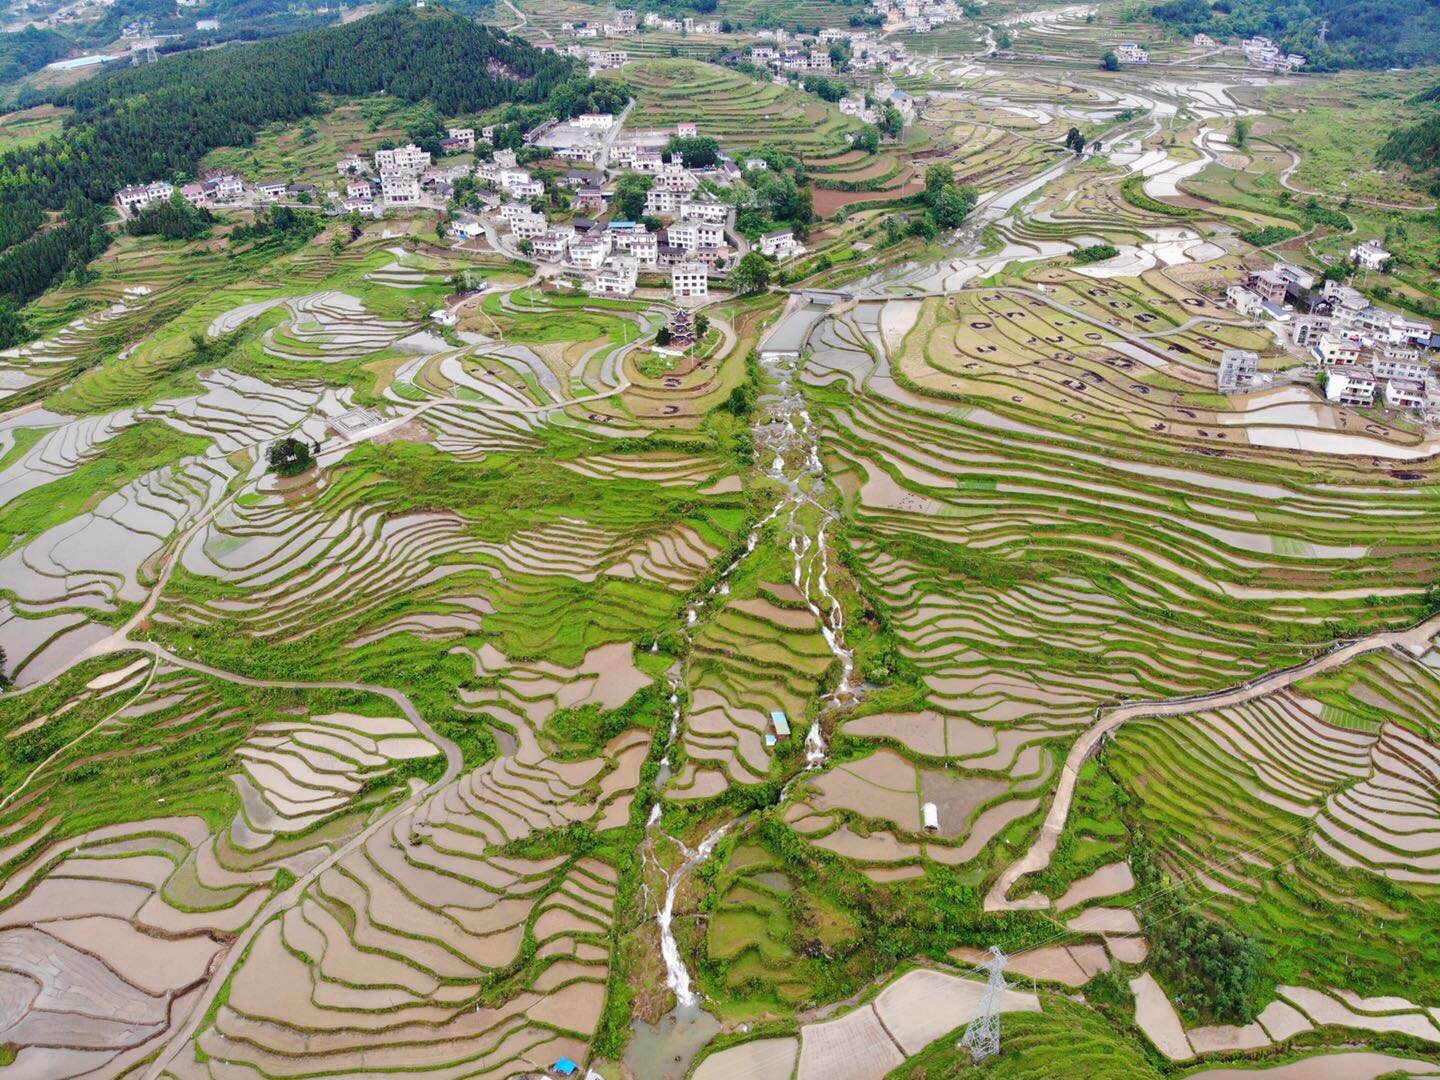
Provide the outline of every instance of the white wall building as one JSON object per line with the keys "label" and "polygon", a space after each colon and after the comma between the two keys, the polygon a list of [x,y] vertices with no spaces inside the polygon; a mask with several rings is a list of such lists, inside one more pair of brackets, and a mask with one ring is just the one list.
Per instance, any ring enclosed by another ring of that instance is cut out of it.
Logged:
{"label": "white wall building", "polygon": [[761,252],[766,255],[781,260],[788,258],[800,251],[800,247],[796,243],[791,229],[781,229],[765,235],[760,238],[759,245]]}
{"label": "white wall building", "polygon": [[154,202],[168,201],[173,195],[175,190],[173,185],[165,181],[156,181],[149,184],[130,186],[121,189],[116,193],[115,200],[122,216],[130,216]]}
{"label": "white wall building", "polygon": [[1385,264],[1393,257],[1391,252],[1383,248],[1378,240],[1370,239],[1350,249],[1348,254],[1350,259],[1363,269],[1374,271],[1382,270]]}
{"label": "white wall building", "polygon": [[672,281],[672,294],[675,299],[702,299],[708,297],[708,268],[698,263],[689,262],[678,264],[672,267],[671,275]]}
{"label": "white wall building", "polygon": [[414,205],[420,201],[420,183],[417,175],[406,172],[381,172],[381,202],[388,207]]}
{"label": "white wall building", "polygon": [[1365,408],[1373,404],[1377,388],[1377,381],[1367,374],[1348,371],[1332,371],[1327,374],[1325,385],[1325,395],[1327,400],[1337,404]]}
{"label": "white wall building", "polygon": [[431,165],[431,154],[412,144],[404,147],[376,151],[374,158],[376,171],[382,173],[410,173],[416,176]]}

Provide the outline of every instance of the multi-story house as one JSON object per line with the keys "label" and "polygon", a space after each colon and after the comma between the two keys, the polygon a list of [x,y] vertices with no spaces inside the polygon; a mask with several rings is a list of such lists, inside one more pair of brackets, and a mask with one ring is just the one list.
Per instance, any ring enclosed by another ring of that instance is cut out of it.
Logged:
{"label": "multi-story house", "polygon": [[706,222],[716,224],[724,224],[728,219],[730,208],[727,204],[709,199],[683,200],[679,205],[679,217],[684,221]]}
{"label": "multi-story house", "polygon": [[418,175],[408,172],[382,172],[380,177],[381,185],[381,200],[384,205],[390,207],[412,205],[419,203],[421,194]]}
{"label": "multi-story house", "polygon": [[676,215],[683,199],[682,193],[652,187],[647,193],[645,205],[645,214],[649,216],[672,216]]}
{"label": "multi-story house", "polygon": [[629,296],[634,292],[638,277],[638,263],[634,257],[623,255],[612,255],[596,273],[589,286],[589,291],[592,295],[615,296]]}
{"label": "multi-story house", "polygon": [[1427,398],[1425,386],[1422,382],[1400,379],[1391,379],[1385,382],[1385,402],[1387,407],[1401,409],[1424,410]]}
{"label": "multi-story house", "polygon": [[573,229],[552,229],[532,240],[532,249],[535,256],[543,261],[550,262],[562,262],[566,257],[570,243],[575,235]]}
{"label": "multi-story house", "polygon": [[130,216],[154,202],[167,201],[175,194],[175,187],[166,181],[156,181],[148,184],[129,186],[121,189],[116,193],[115,200],[122,216]]}
{"label": "multi-story house", "polygon": [[1378,386],[1377,381],[1367,373],[1347,369],[1328,372],[1325,379],[1325,395],[1327,400],[1340,405],[1365,408],[1373,404]]}
{"label": "multi-story house", "polygon": [[707,268],[699,263],[689,262],[673,265],[671,272],[672,294],[675,299],[702,299],[708,297],[709,274]]}
{"label": "multi-story house", "polygon": [[510,223],[511,234],[520,240],[532,240],[545,234],[549,228],[549,223],[543,214],[533,213],[526,216],[514,218]]}
{"label": "multi-story house", "polygon": [[412,144],[407,146],[375,151],[374,159],[376,171],[382,173],[388,172],[394,174],[407,173],[417,175],[431,165],[431,154]]}

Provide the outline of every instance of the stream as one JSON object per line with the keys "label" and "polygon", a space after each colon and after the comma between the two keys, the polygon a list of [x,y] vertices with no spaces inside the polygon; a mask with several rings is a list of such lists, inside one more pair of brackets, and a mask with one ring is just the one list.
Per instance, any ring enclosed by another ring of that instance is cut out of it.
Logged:
{"label": "stream", "polygon": [[[851,707],[859,697],[853,653],[845,644],[843,610],[829,583],[833,559],[829,540],[835,512],[821,503],[825,485],[818,430],[794,381],[801,360],[764,360],[767,387],[752,433],[757,461],[769,461],[764,478],[780,487],[780,497],[772,509],[752,528],[742,551],[720,574],[714,586],[684,609],[681,633],[688,645],[704,618],[729,591],[729,578],[758,547],[765,528],[781,518],[792,561],[792,584],[816,618],[821,634],[840,667],[838,683],[822,700],[822,709]],[[661,802],[655,803],[648,821],[643,857],[654,862],[666,886],[655,913],[667,986],[674,994],[677,1005],[654,1025],[638,1020],[624,1060],[635,1075],[650,1080],[680,1080],[700,1050],[722,1030],[718,1020],[703,1009],[673,931],[677,897],[690,874],[707,860],[726,835],[745,821],[744,815],[726,822],[707,834],[694,849],[663,830]],[[655,783],[660,791],[673,775],[673,753],[683,727],[682,678],[678,665],[670,674],[672,715],[662,765]],[[822,768],[829,754],[818,712],[805,737],[805,772]],[[681,865],[666,872],[656,850],[663,837],[682,853]],[[791,788],[788,783],[779,796],[783,799]]]}

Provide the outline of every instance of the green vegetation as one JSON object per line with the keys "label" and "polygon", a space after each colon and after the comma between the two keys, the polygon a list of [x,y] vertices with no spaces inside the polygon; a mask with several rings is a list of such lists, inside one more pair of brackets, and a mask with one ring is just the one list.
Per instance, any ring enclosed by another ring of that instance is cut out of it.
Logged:
{"label": "green vegetation", "polygon": [[977,1066],[971,1062],[968,1051],[958,1048],[959,1031],[939,1040],[890,1073],[887,1080],[1049,1080],[1157,1080],[1166,1075],[1144,1045],[1140,1036],[1116,1022],[1116,1018],[1057,995],[1042,996],[1042,1011],[1005,1014],[1002,1054]]}
{"label": "green vegetation", "polygon": [[1300,234],[1295,230],[1283,226],[1273,225],[1240,233],[1241,238],[1252,245],[1258,247],[1267,247],[1285,242]]}
{"label": "green vegetation", "polygon": [[[1259,34],[1273,38],[1283,50],[1305,54],[1309,71],[1329,71],[1347,67],[1382,68],[1440,62],[1440,9],[1433,3],[1404,0],[1374,0],[1361,6],[1342,0],[1296,0],[1280,6],[1269,0],[1229,0],[1221,7],[1202,0],[1168,0],[1150,8],[1153,17],[1189,36],[1202,31],[1218,38],[1246,38]],[[1319,29],[1326,28],[1322,43]]]}
{"label": "green vegetation", "polygon": [[108,443],[103,454],[81,465],[67,475],[26,492],[0,508],[0,551],[6,551],[19,540],[35,536],[96,506],[106,497],[134,479],[186,456],[201,453],[209,446],[209,440],[200,435],[182,434],[160,421],[146,421],[127,428]]}
{"label": "green vegetation", "polygon": [[268,463],[271,470],[282,477],[293,477],[312,468],[314,464],[314,456],[309,445],[300,440],[290,436],[273,443],[268,452]]}
{"label": "green vegetation", "polygon": [[[74,108],[72,124],[59,136],[11,152],[0,163],[0,183],[8,193],[0,215],[0,237],[9,233],[14,215],[33,205],[64,212],[65,226],[35,235],[34,224],[0,256],[0,295],[22,301],[40,294],[61,275],[87,263],[109,243],[101,210],[121,185],[171,174],[192,175],[205,153],[219,146],[249,141],[260,126],[273,121],[291,121],[322,111],[321,94],[356,96],[384,90],[406,101],[429,100],[446,115],[483,110],[510,101],[539,101],[574,71],[570,60],[536,51],[443,10],[392,9],[345,25],[252,45],[186,54],[169,62],[107,73],[52,96],[54,102]],[[514,75],[495,76],[485,64],[489,60]]]}
{"label": "green vegetation", "polygon": [[1253,1020],[1260,1007],[1256,998],[1264,955],[1258,942],[1216,919],[1197,912],[1184,902],[1186,898],[1165,889],[1168,883],[1143,835],[1132,837],[1130,860],[1139,892],[1148,898],[1143,907],[1142,925],[1151,944],[1151,962],[1155,972],[1174,998],[1183,1002],[1187,1010],[1207,1020],[1224,1023],[1246,1024]]}
{"label": "green vegetation", "polygon": [[[1242,1017],[1272,1000],[1276,984],[1347,987],[1362,995],[1391,994],[1422,1001],[1437,993],[1435,972],[1421,960],[1439,928],[1428,884],[1392,880],[1382,866],[1402,857],[1386,850],[1387,836],[1375,834],[1364,865],[1344,866],[1326,852],[1348,852],[1368,825],[1361,819],[1342,831],[1294,813],[1295,805],[1316,807],[1325,820],[1332,795],[1302,768],[1290,767],[1288,796],[1277,800],[1261,773],[1273,758],[1241,759],[1218,743],[1202,718],[1128,722],[1106,754],[1105,766],[1127,794],[1126,815],[1137,838],[1132,859],[1140,889],[1165,887],[1143,910],[1157,958],[1182,1006],[1198,1017],[1226,1008]],[[1341,671],[1302,686],[1299,692],[1324,702],[1325,725],[1305,737],[1314,745],[1336,746],[1340,738],[1379,737],[1381,721],[1433,731],[1432,721],[1422,712],[1440,687],[1432,674],[1382,655],[1354,662]],[[1231,721],[1265,726],[1291,739],[1285,730],[1290,707],[1283,696]],[[1215,963],[1225,956],[1229,975],[1191,967],[1207,955]]]}
{"label": "green vegetation", "polygon": [[1097,244],[1074,250],[1071,255],[1072,260],[1077,264],[1082,265],[1103,261],[1114,258],[1119,254],[1119,250],[1112,244]]}
{"label": "green vegetation", "polygon": [[0,83],[10,83],[55,61],[64,57],[70,52],[72,45],[66,37],[54,31],[28,26],[21,31],[0,33]]}
{"label": "green vegetation", "polygon": [[[1410,126],[1393,131],[1376,153],[1376,161],[1382,165],[1404,164],[1417,174],[1430,177],[1440,168],[1440,116],[1434,116]],[[1437,177],[1432,184],[1432,188],[1440,181]]]}
{"label": "green vegetation", "polygon": [[126,230],[133,236],[156,235],[165,240],[189,240],[204,235],[215,220],[214,216],[205,209],[191,205],[177,193],[169,201],[153,203],[144,208],[126,223]]}

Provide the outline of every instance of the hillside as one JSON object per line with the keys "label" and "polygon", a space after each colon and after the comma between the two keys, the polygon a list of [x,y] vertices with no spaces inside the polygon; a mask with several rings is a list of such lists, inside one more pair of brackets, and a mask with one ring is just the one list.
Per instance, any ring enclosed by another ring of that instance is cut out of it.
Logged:
{"label": "hillside", "polygon": [[1282,4],[1272,0],[1237,0],[1213,6],[1203,0],[1169,0],[1150,9],[1156,19],[1188,35],[1203,31],[1219,38],[1270,37],[1286,49],[1304,54],[1310,60],[1306,69],[1323,71],[1350,67],[1373,68],[1420,65],[1440,61],[1440,0],[1289,0]]}
{"label": "hillside", "polygon": [[53,31],[28,27],[23,30],[11,33],[0,33],[0,83],[10,82],[39,69],[49,63],[66,55],[72,46],[64,36]]}
{"label": "hillside", "polygon": [[[1440,187],[1440,113],[1410,125],[1393,130],[1375,156],[1379,165],[1403,164],[1420,176],[1432,176]],[[1412,104],[1421,105],[1440,102],[1440,84],[1410,99]]]}
{"label": "hillside", "polygon": [[[429,100],[445,114],[483,110],[507,102],[542,101],[555,84],[573,73],[573,63],[449,12],[394,9],[345,25],[246,46],[183,54],[146,67],[120,70],[53,94],[50,101],[76,110],[62,134],[0,157],[0,189],[7,195],[0,210],[0,295],[21,302],[38,295],[59,275],[82,264],[105,247],[104,228],[96,211],[123,184],[192,171],[206,152],[218,146],[249,145],[258,126],[275,121],[292,121],[318,111],[320,95],[355,96],[384,91],[404,101]],[[36,210],[64,211],[65,227],[35,237],[43,220]]]}

